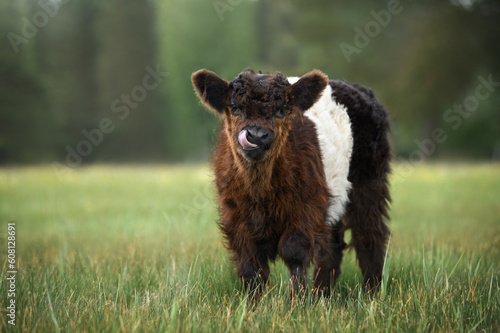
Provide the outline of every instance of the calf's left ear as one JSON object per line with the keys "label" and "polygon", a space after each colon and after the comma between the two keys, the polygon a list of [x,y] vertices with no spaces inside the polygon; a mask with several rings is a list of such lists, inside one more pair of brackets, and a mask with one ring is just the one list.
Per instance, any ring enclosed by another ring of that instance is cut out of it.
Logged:
{"label": "calf's left ear", "polygon": [[203,69],[192,74],[191,79],[196,92],[198,96],[205,106],[213,111],[217,114],[221,114],[222,113],[227,102],[227,94],[229,87],[229,83],[219,77],[216,73]]}
{"label": "calf's left ear", "polygon": [[304,75],[295,83],[291,87],[295,105],[301,110],[304,111],[310,108],[320,97],[322,92],[325,88],[328,83],[328,77],[319,70],[314,70]]}

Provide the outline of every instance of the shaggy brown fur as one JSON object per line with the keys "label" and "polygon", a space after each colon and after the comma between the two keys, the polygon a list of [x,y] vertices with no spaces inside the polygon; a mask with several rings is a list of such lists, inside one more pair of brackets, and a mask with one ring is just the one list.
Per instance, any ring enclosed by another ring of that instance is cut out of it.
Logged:
{"label": "shaggy brown fur", "polygon": [[[318,98],[328,83],[327,77],[319,71],[311,71],[291,86],[283,74],[265,75],[246,70],[231,82],[225,81],[212,72],[201,70],[193,74],[192,79],[196,92],[204,104],[223,119],[214,160],[214,167],[221,219],[219,225],[227,241],[227,246],[233,253],[240,279],[251,291],[258,290],[267,281],[269,273],[269,261],[274,261],[279,254],[291,272],[292,295],[306,289],[307,268],[314,259],[314,287],[329,296],[331,283],[338,279],[344,246],[342,222],[333,227],[326,225],[326,213],[332,196],[326,183],[320,148],[314,123],[302,115]],[[353,163],[350,168],[349,179],[354,185],[347,213],[347,228],[353,229],[353,241],[366,282],[374,287],[380,280],[387,230],[381,215],[387,216],[386,205],[388,194],[386,186],[389,154],[386,133],[385,111],[366,91],[339,81],[330,81],[338,100],[349,108],[349,116],[353,119],[353,132],[361,137],[354,140]],[[239,139],[247,130],[272,135],[272,143],[249,149]]]}

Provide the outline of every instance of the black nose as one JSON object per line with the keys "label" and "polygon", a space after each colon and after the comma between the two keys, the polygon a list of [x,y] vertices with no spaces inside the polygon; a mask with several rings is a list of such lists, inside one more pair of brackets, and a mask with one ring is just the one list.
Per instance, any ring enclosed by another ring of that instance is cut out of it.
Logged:
{"label": "black nose", "polygon": [[263,127],[257,126],[249,126],[245,128],[247,131],[247,140],[252,143],[261,146],[263,146],[268,149],[273,140],[274,136],[274,134],[272,130]]}

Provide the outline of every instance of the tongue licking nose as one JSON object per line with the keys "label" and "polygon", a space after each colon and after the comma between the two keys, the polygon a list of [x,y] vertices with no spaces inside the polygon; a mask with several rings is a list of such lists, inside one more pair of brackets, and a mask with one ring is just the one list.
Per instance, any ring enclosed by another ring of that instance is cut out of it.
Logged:
{"label": "tongue licking nose", "polygon": [[255,144],[248,141],[247,136],[247,130],[245,129],[239,133],[238,140],[243,149],[251,149],[256,148],[259,146]]}

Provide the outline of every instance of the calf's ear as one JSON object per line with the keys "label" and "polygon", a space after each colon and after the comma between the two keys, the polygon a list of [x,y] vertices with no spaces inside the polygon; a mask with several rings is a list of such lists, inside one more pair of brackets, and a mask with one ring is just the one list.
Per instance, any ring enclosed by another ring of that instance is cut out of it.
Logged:
{"label": "calf's ear", "polygon": [[325,88],[328,83],[328,77],[319,70],[314,70],[304,75],[296,82],[291,86],[295,106],[297,106],[300,110],[304,111],[310,108],[320,97],[322,92]]}
{"label": "calf's ear", "polygon": [[217,114],[221,114],[222,113],[227,102],[227,95],[229,87],[229,83],[221,78],[213,72],[203,69],[192,74],[191,79],[196,92],[198,96],[205,106]]}

